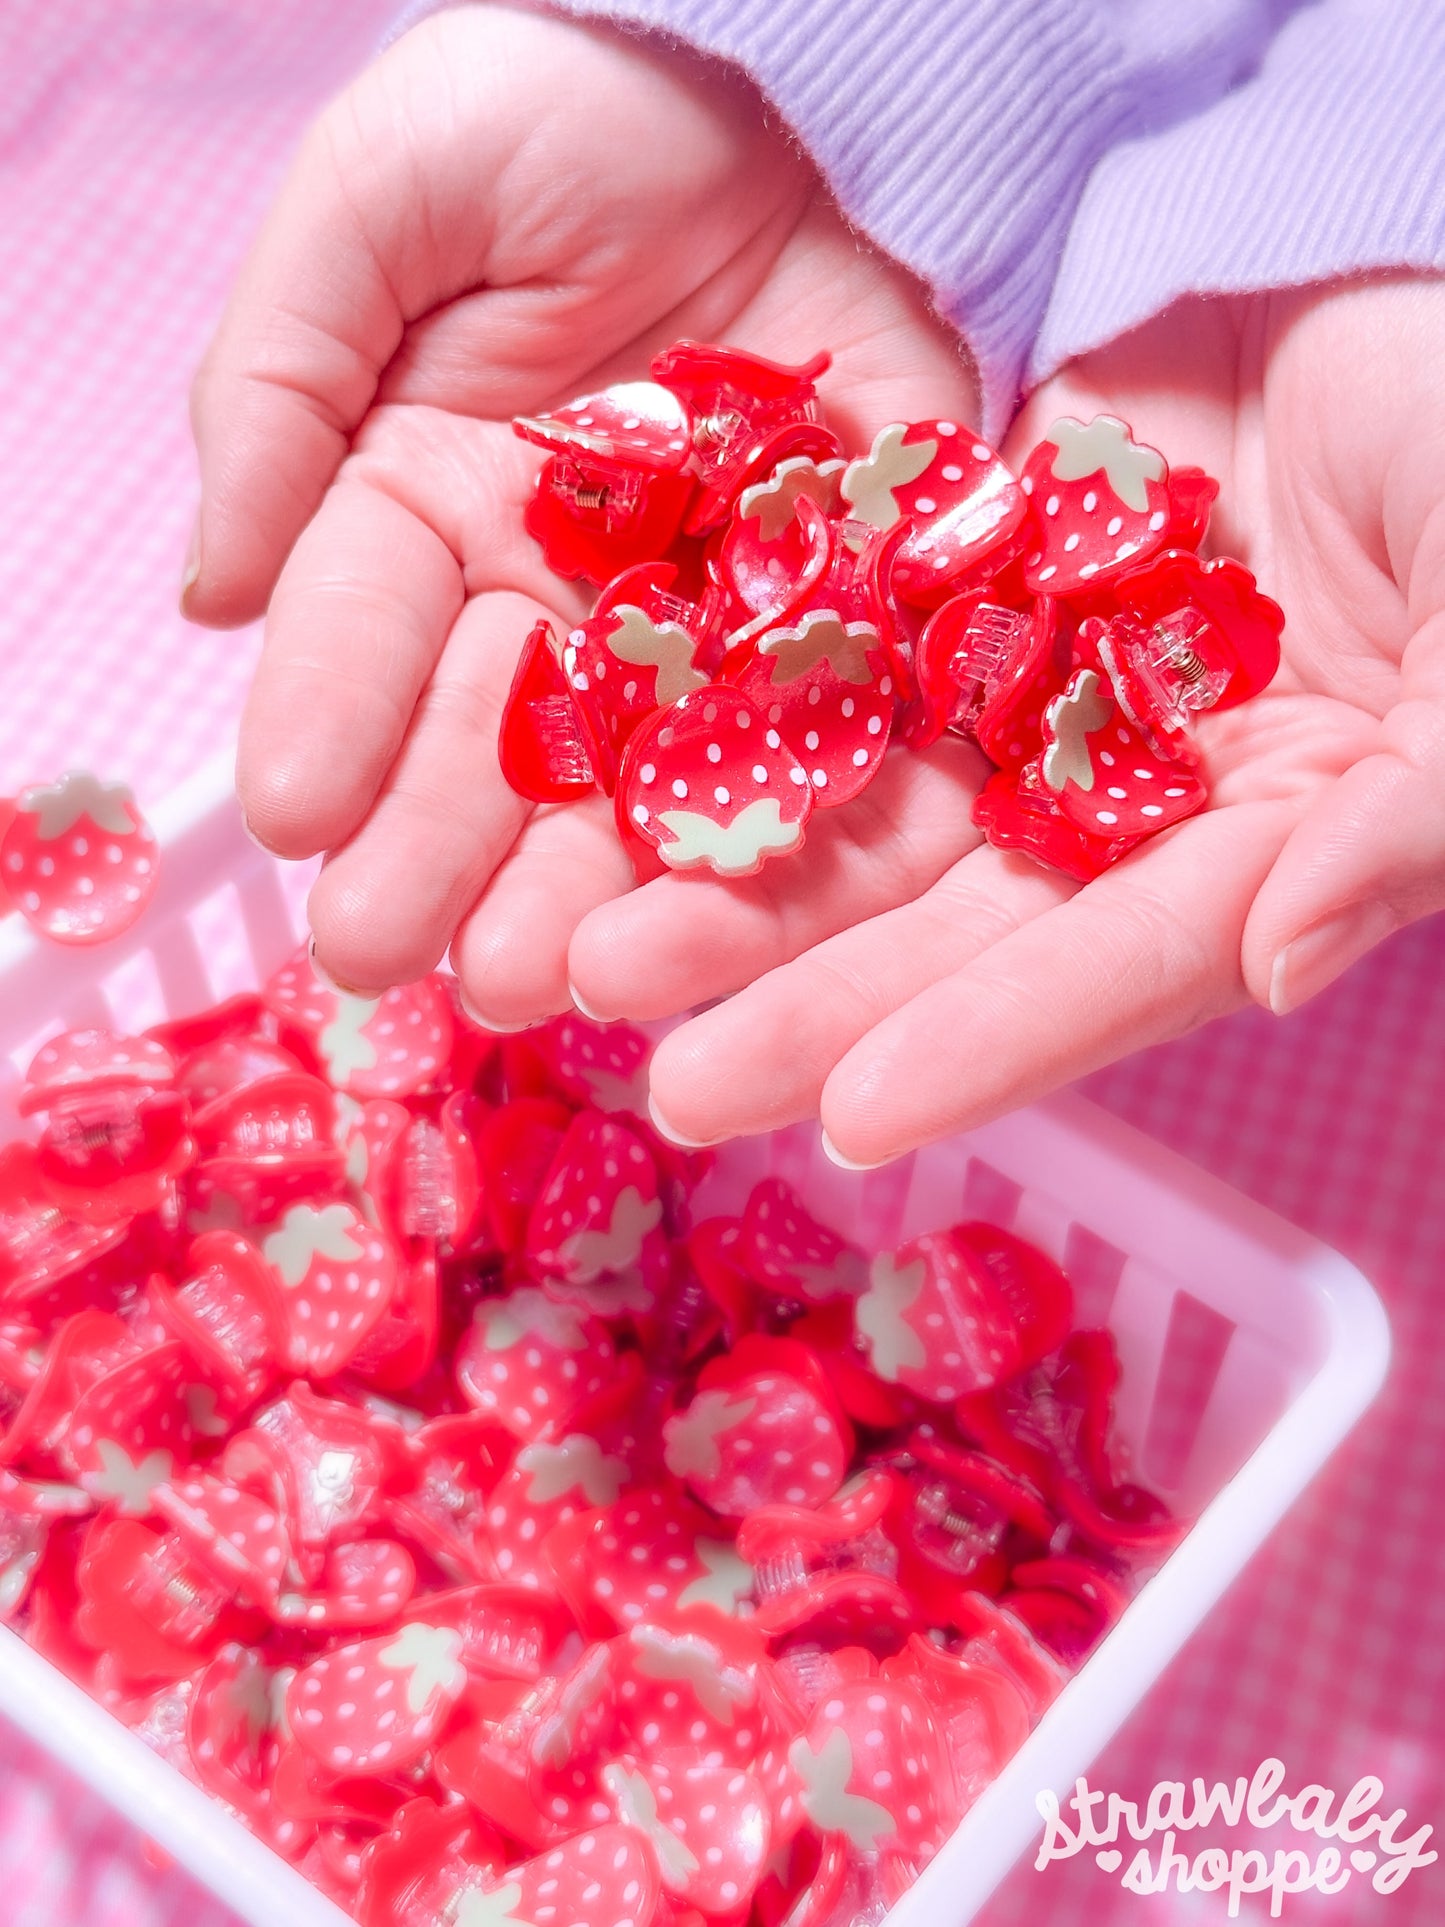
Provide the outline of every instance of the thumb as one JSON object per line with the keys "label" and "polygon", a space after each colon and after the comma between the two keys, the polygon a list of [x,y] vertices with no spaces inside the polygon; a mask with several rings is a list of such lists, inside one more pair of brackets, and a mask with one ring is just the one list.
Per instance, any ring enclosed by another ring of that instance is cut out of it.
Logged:
{"label": "thumb", "polygon": [[[324,111],[308,133],[247,260],[192,388],[191,414],[200,467],[201,503],[182,593],[183,610],[195,620],[218,625],[246,622],[262,613],[283,561],[334,477],[410,324],[472,289],[521,281],[548,269],[545,219],[518,239],[502,201],[513,162],[533,142],[561,150],[571,98],[600,54],[569,25],[503,9],[468,8],[429,19],[393,45]],[[481,323],[468,346],[474,366],[498,359],[485,317],[506,300],[489,292],[477,297]],[[546,348],[532,329],[534,360]]]}

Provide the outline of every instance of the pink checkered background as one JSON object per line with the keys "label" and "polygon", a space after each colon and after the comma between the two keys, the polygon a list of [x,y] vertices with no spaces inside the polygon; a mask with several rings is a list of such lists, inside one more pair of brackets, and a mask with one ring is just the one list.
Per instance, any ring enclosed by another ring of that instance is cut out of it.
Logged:
{"label": "pink checkered background", "polygon": [[[173,604],[195,493],[184,393],[237,261],[307,117],[371,52],[394,0],[0,0],[0,795],[76,763],[133,780],[143,800],[158,798],[229,737],[256,646],[255,634],[207,636],[182,624]],[[1095,1077],[1091,1095],[1351,1255],[1382,1288],[1393,1316],[1398,1358],[1382,1401],[1098,1764],[1092,1781],[1142,1800],[1159,1779],[1232,1776],[1277,1753],[1291,1776],[1343,1790],[1363,1773],[1377,1774],[1414,1825],[1445,1820],[1445,1556],[1439,1503],[1445,1460],[1445,1348],[1436,1331],[1445,1273],[1445,923],[1402,934],[1314,1006],[1285,1023],[1248,1013]],[[7,1927],[231,1927],[233,1916],[176,1872],[155,1872],[134,1835],[29,1746],[0,1734],[0,1917]],[[1222,1920],[1217,1898],[1125,1895],[1085,1857],[1041,1874],[1020,1867],[984,1916],[990,1927]],[[1411,1926],[1445,1919],[1445,1867],[1433,1867],[1384,1900],[1357,1879],[1340,1898],[1288,1900],[1285,1913],[1338,1927]],[[1265,1920],[1266,1907],[1246,1899],[1240,1918]]]}

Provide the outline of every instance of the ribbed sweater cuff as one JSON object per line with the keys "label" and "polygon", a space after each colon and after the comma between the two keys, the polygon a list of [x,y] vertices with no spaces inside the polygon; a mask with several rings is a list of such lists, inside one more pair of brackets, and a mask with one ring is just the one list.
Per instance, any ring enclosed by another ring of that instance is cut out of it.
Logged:
{"label": "ribbed sweater cuff", "polygon": [[998,436],[1015,406],[1024,365],[1048,301],[1067,228],[1090,167],[1126,124],[1131,106],[1113,41],[1087,0],[893,0],[609,0],[553,0],[559,10],[662,31],[741,67],[796,133],[850,221],[931,288],[940,311],[965,334],[981,374],[985,433]]}
{"label": "ribbed sweater cuff", "polygon": [[1445,0],[1329,0],[1300,14],[1282,29],[1255,76],[1192,118],[1120,145],[1095,168],[1079,205],[1028,371],[1032,384],[1074,357],[1113,339],[1191,293],[1239,294],[1312,283],[1370,270],[1409,269],[1445,272]]}

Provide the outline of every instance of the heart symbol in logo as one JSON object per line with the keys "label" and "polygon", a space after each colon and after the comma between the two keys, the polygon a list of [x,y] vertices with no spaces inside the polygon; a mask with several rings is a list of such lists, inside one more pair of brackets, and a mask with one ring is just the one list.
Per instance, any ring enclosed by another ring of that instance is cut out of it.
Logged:
{"label": "heart symbol in logo", "polygon": [[1111,1873],[1117,1870],[1122,1863],[1123,1855],[1118,1848],[1100,1851],[1096,1855],[1096,1863],[1100,1869],[1107,1873]]}
{"label": "heart symbol in logo", "polygon": [[1351,1864],[1355,1870],[1364,1873],[1375,1867],[1377,1856],[1373,1850],[1361,1849],[1350,1853]]}

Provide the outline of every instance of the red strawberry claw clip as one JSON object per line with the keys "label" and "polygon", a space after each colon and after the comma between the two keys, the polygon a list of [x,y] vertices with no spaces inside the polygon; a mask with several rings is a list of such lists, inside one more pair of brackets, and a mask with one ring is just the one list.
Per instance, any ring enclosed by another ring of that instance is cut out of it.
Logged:
{"label": "red strawberry claw clip", "polygon": [[138,1519],[119,1518],[97,1523],[87,1538],[77,1569],[81,1605],[75,1623],[80,1639],[111,1658],[126,1680],[186,1678],[227,1641],[247,1642],[258,1632],[256,1620],[235,1604],[229,1588],[214,1583],[174,1534],[159,1534]]}
{"label": "red strawberry claw clip", "polygon": [[122,1243],[129,1227],[123,1219],[94,1223],[71,1214],[56,1203],[43,1179],[36,1150],[28,1143],[17,1141],[0,1147],[0,1302],[12,1307],[35,1297]]}
{"label": "red strawberry claw clip", "polygon": [[867,1285],[867,1263],[860,1250],[814,1218],[791,1187],[774,1177],[755,1185],[745,1207],[733,1262],[746,1266],[759,1287],[786,1298],[815,1303],[854,1298]]}
{"label": "red strawberry claw clip", "polygon": [[[335,1093],[318,1077],[298,1069],[265,1076],[236,1091],[226,1091],[197,1112],[193,1120],[200,1158],[195,1172],[199,1194],[219,1192],[234,1203],[233,1215],[222,1223],[265,1222],[294,1200],[340,1190],[345,1177],[344,1158],[337,1141]],[[215,1221],[201,1222],[192,1214],[192,1229],[214,1228]]]}
{"label": "red strawberry claw clip", "polygon": [[601,585],[622,569],[663,555],[676,538],[695,487],[685,469],[690,454],[688,421],[676,398],[655,383],[628,383],[570,401],[549,418],[517,418],[514,432],[551,452],[523,517],[526,529],[540,545],[551,570],[566,579],[582,578]]}
{"label": "red strawberry claw clip", "polygon": [[975,800],[971,818],[992,846],[1026,855],[1081,882],[1089,882],[1139,844],[1140,836],[1123,836],[1111,839],[1084,833],[1061,813],[1056,798],[1041,787],[1035,765],[1018,772],[996,771]]}
{"label": "red strawberry claw clip", "polygon": [[771,1635],[809,1636],[832,1646],[842,1644],[893,1649],[918,1621],[916,1606],[898,1580],[898,1553],[880,1525],[893,1497],[894,1475],[874,1467],[848,1483],[822,1507],[764,1506],[742,1521],[738,1534],[739,1551],[756,1568],[757,1624]]}
{"label": "red strawberry claw clip", "polygon": [[[993,599],[993,591],[987,589],[956,597],[932,611],[916,645],[915,665],[921,700],[904,727],[905,740],[915,749],[926,748],[946,731],[966,737],[974,736],[986,711],[1024,665],[1048,663],[1051,645],[1049,604],[1040,601],[1030,610],[1016,609]],[[990,740],[998,744],[997,707],[991,720]]]}
{"label": "red strawberry claw clip", "polygon": [[743,1920],[765,1869],[771,1838],[771,1812],[767,1795],[756,1774],[736,1764],[712,1764],[685,1747],[651,1751],[637,1760],[609,1762],[599,1775],[622,1824],[645,1840],[657,1865],[663,1889],[675,1908],[694,1909],[708,1919]]}
{"label": "red strawberry claw clip", "polygon": [[164,1092],[141,1098],[112,1091],[83,1106],[69,1106],[51,1116],[38,1144],[38,1167],[48,1194],[70,1214],[102,1223],[162,1210],[174,1196],[175,1182],[194,1160],[196,1148],[189,1129],[189,1106],[180,1093]]}
{"label": "red strawberry claw clip", "polygon": [[358,1406],[321,1396],[303,1382],[295,1383],[246,1430],[231,1437],[222,1460],[225,1476],[235,1484],[261,1491],[284,1520],[304,1583],[310,1585],[320,1574],[327,1548],[336,1541],[355,1537],[380,1516],[388,1491],[403,1483],[404,1440]]}
{"label": "red strawberry claw clip", "polygon": [[900,1554],[900,1579],[932,1622],[953,1624],[959,1592],[964,1588],[997,1594],[1006,1581],[1010,1558],[1019,1538],[1037,1551],[1049,1543],[1056,1523],[1032,1484],[982,1455],[931,1437],[920,1427],[910,1438],[898,1461],[909,1473],[897,1488],[889,1524]]}
{"label": "red strawberry claw clip", "polygon": [[671,564],[650,563],[627,570],[606,585],[591,616],[567,635],[561,650],[562,665],[588,736],[591,762],[600,787],[609,795],[615,790],[620,757],[632,732],[646,717],[709,681],[707,666],[720,647],[721,593],[710,586],[699,603],[672,592],[678,570]]}
{"label": "red strawberry claw clip", "polygon": [[252,1818],[264,1809],[266,1784],[275,1753],[273,1671],[259,1653],[239,1645],[223,1647],[197,1676],[187,1718],[187,1745],[195,1777],[209,1793]]}
{"label": "red strawberry claw clip", "polygon": [[791,503],[792,514],[778,526],[764,513],[735,515],[710,561],[710,571],[728,598],[733,617],[724,665],[731,675],[752,658],[751,645],[769,630],[788,626],[806,610],[831,574],[837,549],[837,532],[823,508],[809,496],[800,495]]}
{"label": "red strawberry claw clip", "polygon": [[415,1389],[435,1365],[440,1341],[441,1304],[439,1266],[435,1250],[413,1249],[411,1255],[399,1254],[399,1278],[385,1317],[374,1326],[350,1361],[348,1372],[381,1392],[400,1392]]}
{"label": "red strawberry claw clip", "polygon": [[627,1023],[600,1025],[570,1014],[545,1027],[537,1036],[537,1046],[552,1080],[568,1099],[606,1113],[646,1118],[648,1091],[647,1072],[653,1046],[645,1034]]}
{"label": "red strawberry claw clip", "polygon": [[1002,1770],[1031,1731],[1029,1709],[1020,1690],[1006,1674],[995,1666],[977,1663],[919,1633],[913,1633],[900,1653],[881,1662],[881,1677],[910,1679],[929,1704],[949,1758],[961,1811],[966,1811]]}
{"label": "red strawberry claw clip", "polygon": [[128,1326],[112,1313],[90,1307],[68,1316],[52,1335],[40,1369],[0,1441],[0,1466],[23,1460],[33,1467],[59,1465],[56,1456],[65,1439],[77,1404],[90,1386],[141,1349]]}
{"label": "red strawberry claw clip", "polygon": [[1278,605],[1259,591],[1252,573],[1229,557],[1202,564],[1194,554],[1169,549],[1114,584],[1122,612],[1107,623],[1096,645],[1126,714],[1140,729],[1165,735],[1183,728],[1202,709],[1230,709],[1266,688],[1278,669],[1284,616]]}
{"label": "red strawberry claw clip", "polygon": [[1052,596],[1097,590],[1143,562],[1164,544],[1171,511],[1167,462],[1157,450],[1134,441],[1128,425],[1111,415],[1098,415],[1086,424],[1067,416],[1054,423],[1026,461],[1021,486],[1030,495],[1036,544],[1025,557],[1024,582],[1031,591]]}
{"label": "red strawberry claw clip", "polygon": [[390,1539],[365,1539],[330,1547],[319,1579],[310,1593],[282,1592],[271,1610],[281,1626],[364,1629],[390,1624],[409,1603],[416,1586],[416,1567],[407,1548]]}
{"label": "red strawberry claw clip", "polygon": [[49,1194],[33,1144],[13,1143],[0,1148],[0,1300],[12,1307],[38,1296],[120,1245],[129,1227],[123,1218],[95,1224],[70,1214]]}
{"label": "red strawberry claw clip", "polygon": [[150,1096],[175,1086],[179,1069],[171,1051],[153,1037],[122,1037],[102,1028],[66,1031],[43,1045],[31,1061],[17,1108],[22,1117],[40,1112],[55,1114],[103,1093],[126,1091],[138,1096]]}
{"label": "red strawberry claw clip", "polygon": [[805,1733],[795,1739],[787,1752],[803,1813],[822,1836],[841,1836],[864,1859],[883,1854],[899,1854],[918,1867],[932,1857],[956,1819],[956,1799],[944,1749],[927,1699],[907,1682],[877,1678],[840,1684],[814,1708]]}
{"label": "red strawberry claw clip", "polygon": [[483,1583],[448,1592],[425,1594],[407,1608],[403,1617],[454,1628],[461,1636],[460,1658],[472,1679],[534,1683],[552,1669],[573,1632],[568,1613],[556,1598],[525,1585]]}
{"label": "red strawberry claw clip", "polygon": [[1043,752],[1037,767],[1039,794],[1056,796],[1059,811],[1084,835],[1135,840],[1158,832],[1202,809],[1207,801],[1206,787],[1192,766],[1196,754],[1187,738],[1176,735],[1162,753],[1128,720],[1094,669],[1076,668],[1064,692],[1049,703],[1044,715]]}
{"label": "red strawberry claw clip", "polygon": [[[491,1549],[497,1579],[551,1588],[555,1582],[543,1550],[552,1528],[583,1512],[614,1504],[622,1490],[633,1482],[629,1458],[608,1447],[619,1442],[613,1425],[600,1438],[584,1428],[526,1444],[494,1488],[488,1513]],[[574,1424],[587,1425],[586,1407],[574,1415]]]}
{"label": "red strawberry claw clip", "polygon": [[211,1474],[192,1470],[157,1488],[152,1497],[153,1508],[185,1546],[190,1556],[216,1580],[274,1616],[276,1603],[291,1574],[292,1545],[283,1519],[272,1504]]}
{"label": "red strawberry claw clip", "polygon": [[754,703],[738,689],[715,684],[684,697],[643,724],[630,739],[620,772],[615,800],[619,828],[630,848],[639,845],[675,872],[704,868],[728,879],[753,875],[767,859],[799,849],[815,797],[807,772]]}
{"label": "red strawberry claw clip", "polygon": [[651,375],[681,399],[688,411],[694,464],[703,484],[683,524],[686,533],[701,533],[721,522],[739,492],[772,469],[780,457],[777,430],[816,420],[816,382],[829,365],[830,357],[822,352],[798,367],[786,367],[737,350],[680,340],[652,360]]}
{"label": "red strawberry claw clip", "polygon": [[59,1450],[80,1483],[97,1503],[113,1503],[119,1511],[142,1516],[153,1509],[155,1488],[170,1478],[177,1463],[189,1456],[197,1438],[187,1394],[190,1386],[189,1357],[180,1343],[170,1341],[131,1355],[92,1382],[77,1400]]}
{"label": "red strawberry claw clip", "polygon": [[907,602],[931,608],[1003,567],[1024,547],[1028,500],[1016,479],[999,456],[966,427],[940,420],[890,425],[879,432],[868,455],[849,465],[841,489],[852,517],[885,533],[905,521],[906,535],[892,558],[891,581],[895,592]]}
{"label": "red strawberry claw clip", "polygon": [[1128,1603],[1128,1595],[1111,1574],[1090,1561],[1069,1554],[1016,1563],[1011,1576],[1011,1587],[999,1602],[1032,1629],[1036,1637],[1068,1667],[1077,1667],[1121,1615]]}
{"label": "red strawberry claw clip", "polygon": [[439,978],[428,977],[387,990],[378,998],[362,998],[338,991],[316,978],[305,952],[275,972],[262,993],[280,1023],[283,1043],[293,1042],[312,1057],[331,1086],[360,1099],[375,1097],[403,1098],[431,1088],[448,1064],[455,1035],[451,996]]}
{"label": "red strawberry claw clip", "polygon": [[416,1620],[375,1638],[340,1646],[299,1670],[286,1689],[287,1723],[301,1748],[327,1772],[352,1776],[390,1774],[403,1770],[427,1750],[441,1733],[468,1680],[460,1658],[462,1636],[453,1629]]}
{"label": "red strawberry claw clip", "polygon": [[652,1282],[663,1256],[663,1212],[655,1164],[635,1134],[613,1119],[584,1110],[573,1118],[529,1219],[525,1253],[532,1274],[544,1280],[551,1295],[599,1312],[646,1309],[654,1297]]}
{"label": "red strawberry claw clip", "polygon": [[24,1606],[49,1538],[49,1524],[43,1516],[15,1508],[0,1487],[0,1625],[12,1623]]}
{"label": "red strawberry claw clip", "polygon": [[894,709],[894,684],[878,627],[872,620],[849,620],[832,608],[812,606],[787,622],[775,623],[757,638],[756,651],[731,678],[753,701],[806,769],[817,808],[837,807],[855,798],[876,774],[890,739]]}
{"label": "red strawberry claw clip", "polygon": [[533,626],[522,646],[502,717],[499,739],[499,760],[504,778],[515,792],[534,802],[572,802],[589,796],[597,786],[591,746],[562,658],[562,648],[550,623],[543,618]]}
{"label": "red strawberry claw clip", "polygon": [[740,1518],[767,1503],[821,1504],[840,1487],[853,1447],[852,1429],[830,1389],[818,1355],[797,1341],[749,1336],[699,1373],[697,1390],[689,1405],[669,1419],[664,1428],[664,1454],[668,1469],[718,1514]]}
{"label": "red strawberry claw clip", "polygon": [[597,1395],[606,1383],[615,1353],[607,1324],[572,1305],[561,1304],[536,1287],[524,1285],[505,1297],[484,1300],[455,1352],[455,1372],[462,1395],[478,1411],[523,1441],[537,1437],[547,1425],[563,1425],[579,1403]]}
{"label": "red strawberry claw clip", "polygon": [[960,1594],[955,1616],[959,1638],[953,1649],[963,1661],[1002,1673],[1016,1687],[1025,1704],[1030,1725],[1036,1722],[1062,1689],[1068,1676],[1060,1661],[1034,1636],[1032,1629],[999,1602],[978,1591],[966,1591]]}
{"label": "red strawberry claw clip", "polygon": [[531,1212],[550,1173],[573,1114],[568,1106],[550,1096],[524,1095],[502,1103],[483,1120],[476,1139],[483,1217],[496,1247],[506,1254],[521,1252]]}
{"label": "red strawberry claw clip", "polygon": [[1053,598],[1039,596],[1020,629],[1011,611],[973,626],[951,661],[949,672],[963,694],[975,738],[988,757],[1003,770],[1018,770],[1036,754],[1041,738],[1045,706],[1065,685],[1072,627]]}
{"label": "red strawberry claw clip", "polygon": [[449,1916],[464,1923],[470,1895],[502,1873],[506,1855],[501,1840],[463,1807],[439,1804],[424,1796],[401,1805],[389,1829],[369,1843],[362,1854],[355,1915],[361,1927],[430,1927]]}
{"label": "red strawberry claw clip", "polygon": [[873,1260],[868,1290],[855,1301],[854,1314],[860,1344],[867,1346],[875,1375],[933,1403],[947,1403],[1010,1377],[1024,1361],[1025,1351],[1016,1308],[960,1230],[929,1233]]}
{"label": "red strawberry claw clip", "polygon": [[492,1571],[484,1531],[486,1507],[492,1491],[514,1449],[514,1439],[479,1413],[437,1417],[409,1436],[406,1447],[410,1466],[408,1481],[385,1503],[385,1516],[391,1526],[421,1548],[446,1576],[460,1582],[482,1579]]}
{"label": "red strawberry claw clip", "polygon": [[398,1257],[389,1240],[346,1202],[293,1204],[261,1240],[261,1253],[275,1275],[286,1320],[286,1361],[292,1369],[315,1378],[331,1378],[345,1368],[389,1309],[398,1281]]}
{"label": "red strawberry claw clip", "polygon": [[526,1927],[526,1923],[541,1921],[631,1923],[633,1927],[652,1927],[658,1919],[660,1901],[657,1862],[647,1845],[630,1829],[616,1825],[596,1826],[509,1869],[479,1889],[469,1889],[456,1916],[459,1927]]}
{"label": "red strawberry claw clip", "polygon": [[1119,1478],[1109,1450],[1113,1393],[1119,1374],[1112,1336],[1106,1331],[1075,1331],[1051,1358],[991,1393],[959,1402],[958,1422],[993,1458],[1016,1467],[1031,1479],[1076,1530],[1097,1546],[1122,1551],[1147,1551],[1170,1546],[1184,1528],[1155,1497]]}
{"label": "red strawberry claw clip", "polygon": [[612,1734],[615,1716],[610,1647],[594,1644],[586,1647],[572,1668],[531,1685],[499,1719],[481,1721],[456,1732],[437,1749],[436,1771],[448,1790],[463,1797],[503,1831],[533,1849],[551,1846],[583,1827],[611,1818],[611,1810],[596,1779],[601,1744]]}
{"label": "red strawberry claw clip", "polygon": [[550,1532],[543,1549],[559,1590],[585,1632],[599,1639],[642,1622],[672,1623],[680,1614],[706,1611],[732,1616],[752,1600],[755,1572],[715,1520],[675,1485],[632,1490],[608,1508],[574,1516]]}
{"label": "red strawberry claw clip", "polygon": [[0,871],[8,898],[35,929],[61,944],[88,945],[120,936],[138,920],[153,896],[159,879],[156,841],[125,785],[102,782],[86,772],[71,771],[55,782],[22,791],[0,841]]}
{"label": "red strawberry claw clip", "polygon": [[216,1231],[203,1234],[193,1242],[186,1257],[186,1281],[176,1288],[161,1276],[151,1281],[157,1312],[168,1332],[184,1346],[197,1374],[239,1410],[253,1405],[274,1382],[284,1331],[284,1312],[274,1275],[256,1248],[237,1232]]}

